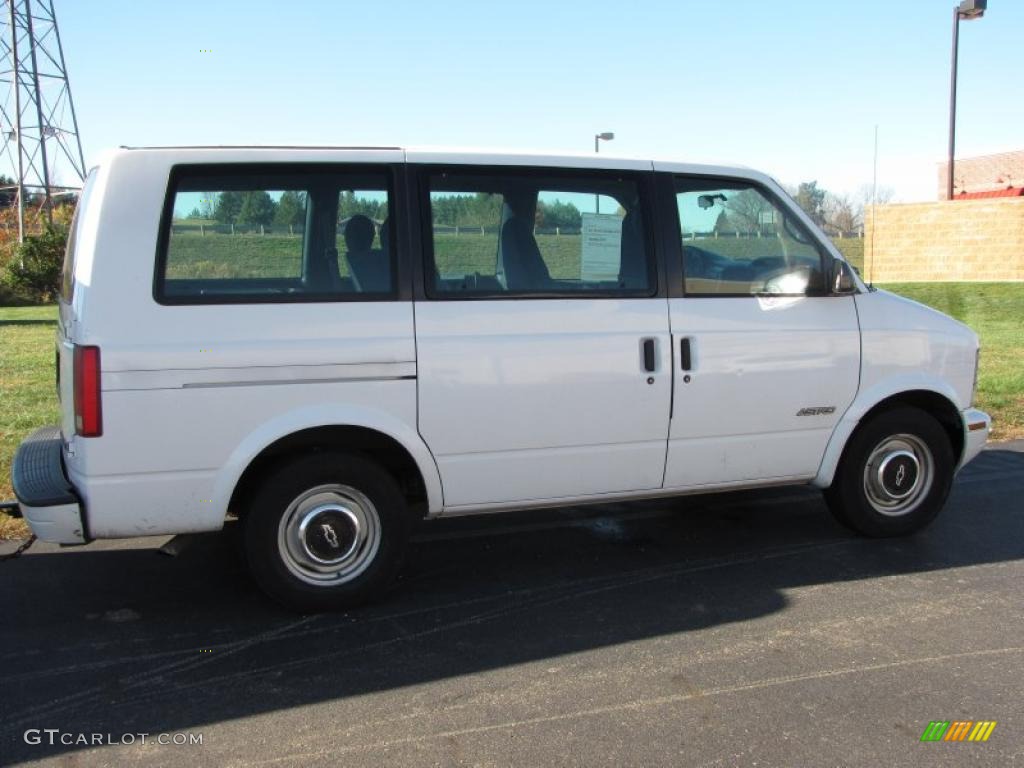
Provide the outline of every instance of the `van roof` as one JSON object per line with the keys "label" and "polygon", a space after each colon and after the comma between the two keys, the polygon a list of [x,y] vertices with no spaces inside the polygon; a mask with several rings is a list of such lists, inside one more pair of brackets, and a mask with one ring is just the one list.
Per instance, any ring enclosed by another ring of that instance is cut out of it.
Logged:
{"label": "van roof", "polygon": [[376,145],[237,145],[174,145],[152,146],[137,146],[121,145],[119,149],[135,151],[184,150],[306,150],[402,150],[405,147]]}
{"label": "van roof", "polygon": [[183,145],[179,146],[120,146],[120,150],[132,152],[177,152],[186,153],[214,151],[234,153],[288,153],[369,152],[404,152],[411,162],[467,162],[476,164],[515,165],[534,163],[545,165],[560,165],[599,168],[604,167],[621,168],[639,163],[665,162],[681,169],[719,173],[730,171],[753,175],[762,175],[753,169],[737,164],[693,163],[670,157],[645,157],[621,155],[611,153],[561,152],[539,149],[481,148],[420,146],[308,145]]}

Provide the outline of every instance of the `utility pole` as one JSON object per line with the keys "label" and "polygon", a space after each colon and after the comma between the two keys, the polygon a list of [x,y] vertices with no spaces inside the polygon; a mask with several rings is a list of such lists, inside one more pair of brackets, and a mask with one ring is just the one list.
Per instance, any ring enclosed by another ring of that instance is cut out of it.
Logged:
{"label": "utility pole", "polygon": [[3,141],[0,151],[0,171],[15,178],[13,184],[0,187],[0,191],[13,191],[18,208],[19,242],[23,241],[29,203],[39,203],[36,219],[40,213],[51,223],[54,198],[78,192],[85,177],[86,171],[64,55],[52,0],[3,0],[3,32],[0,36],[0,90],[6,90],[6,94],[0,94],[0,135]]}

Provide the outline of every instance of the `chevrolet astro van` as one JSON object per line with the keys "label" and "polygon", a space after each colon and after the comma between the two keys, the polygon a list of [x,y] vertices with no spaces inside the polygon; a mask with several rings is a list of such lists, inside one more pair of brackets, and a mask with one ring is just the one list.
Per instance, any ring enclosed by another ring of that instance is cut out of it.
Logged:
{"label": "chevrolet astro van", "polygon": [[865,536],[905,535],[929,523],[943,507],[956,471],[982,450],[990,417],[972,407],[980,342],[969,328],[929,308],[866,285],[815,225],[769,176],[739,168],[627,159],[403,150],[399,148],[216,148],[121,149],[107,154],[88,175],[68,243],[55,352],[62,424],[41,429],[20,444],[11,472],[21,511],[40,540],[80,545],[95,539],[213,531],[237,516],[253,577],[270,596],[301,611],[348,606],[379,593],[397,572],[411,527],[418,519],[789,484],[812,484],[842,523]]}

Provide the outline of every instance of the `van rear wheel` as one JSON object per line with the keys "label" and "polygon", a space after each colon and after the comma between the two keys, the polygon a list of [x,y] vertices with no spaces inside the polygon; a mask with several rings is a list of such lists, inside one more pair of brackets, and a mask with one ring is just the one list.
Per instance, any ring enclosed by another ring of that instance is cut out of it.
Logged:
{"label": "van rear wheel", "polygon": [[830,509],[841,523],[864,535],[878,537],[906,535],[924,527],[933,520],[945,504],[952,484],[955,462],[949,438],[937,420],[922,410],[911,407],[898,407],[879,414],[864,424],[854,433],[845,450],[832,485],[825,493]]}
{"label": "van rear wheel", "polygon": [[243,520],[246,557],[254,579],[269,596],[288,607],[302,612],[348,608],[377,596],[391,582],[400,566],[409,532],[409,516],[405,500],[391,475],[372,461],[356,455],[330,452],[306,455],[292,461],[271,475],[254,495],[254,502]]}

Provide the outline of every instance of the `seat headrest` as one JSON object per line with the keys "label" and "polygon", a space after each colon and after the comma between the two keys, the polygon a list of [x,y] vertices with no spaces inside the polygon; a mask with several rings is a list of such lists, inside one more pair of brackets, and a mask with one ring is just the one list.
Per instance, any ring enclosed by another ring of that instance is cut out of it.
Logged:
{"label": "seat headrest", "polygon": [[375,234],[375,225],[369,217],[361,214],[356,214],[345,223],[344,236],[348,251],[367,251],[371,248]]}

